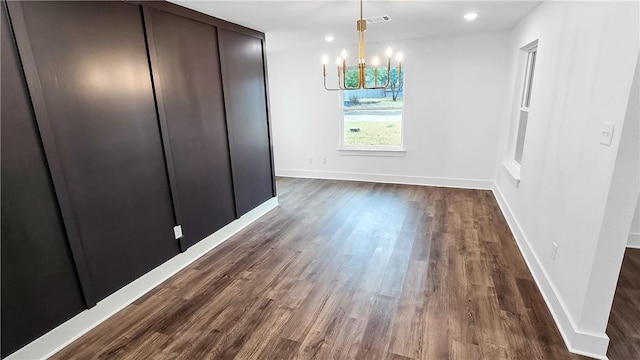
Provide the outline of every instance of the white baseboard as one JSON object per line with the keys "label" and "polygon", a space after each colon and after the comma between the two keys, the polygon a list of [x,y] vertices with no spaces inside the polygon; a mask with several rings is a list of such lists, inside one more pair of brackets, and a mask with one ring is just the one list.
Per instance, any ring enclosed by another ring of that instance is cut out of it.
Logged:
{"label": "white baseboard", "polygon": [[84,311],[35,340],[6,358],[7,360],[26,359],[32,360],[37,359],[45,359],[51,356],[146,293],[202,256],[271,210],[278,206],[278,199],[275,197],[268,200],[241,217],[191,247],[185,252],[177,255],[101,301],[94,307]]}
{"label": "white baseboard", "polygon": [[630,248],[640,249],[640,233],[630,233],[628,239],[627,247]]}
{"label": "white baseboard", "polygon": [[276,176],[286,177],[307,178],[321,179],[344,180],[383,183],[387,183],[411,185],[418,185],[442,187],[489,190],[493,188],[493,180],[464,179],[429,177],[381,174],[343,172],[327,171],[305,170],[281,169],[276,169]]}
{"label": "white baseboard", "polygon": [[567,308],[562,299],[557,296],[558,293],[546,273],[525,235],[498,186],[494,184],[493,193],[506,220],[529,269],[533,276],[536,283],[539,288],[569,351],[573,353],[598,359],[607,359],[606,354],[609,341],[608,336],[604,332],[600,334],[584,332],[578,329],[570,317]]}

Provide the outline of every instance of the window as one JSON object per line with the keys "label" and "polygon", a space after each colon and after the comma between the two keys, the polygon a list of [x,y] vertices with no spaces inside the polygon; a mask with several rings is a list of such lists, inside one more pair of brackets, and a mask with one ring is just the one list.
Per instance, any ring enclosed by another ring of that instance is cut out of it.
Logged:
{"label": "window", "polygon": [[526,54],[526,59],[524,71],[524,78],[522,82],[522,94],[520,104],[519,118],[517,130],[515,150],[514,159],[516,163],[521,164],[523,155],[524,143],[531,102],[531,95],[534,72],[537,52],[537,41],[522,49]]}
{"label": "window", "polygon": [[502,162],[503,165],[516,181],[520,181],[520,173],[523,156],[525,139],[531,107],[531,98],[535,68],[537,57],[538,40],[537,40],[520,49],[520,53],[518,59],[520,66],[517,81],[520,82],[516,85],[522,90],[520,96],[514,100],[514,111],[511,134],[513,136],[510,148],[513,149],[512,157]]}
{"label": "window", "polygon": [[[399,77],[398,68],[392,67],[390,73],[390,85],[397,86],[397,89],[357,90],[350,90],[342,91],[342,99],[341,104],[342,110],[341,133],[341,149],[348,150],[369,150],[392,151],[403,150],[403,131],[402,126],[404,98],[404,67]],[[346,80],[347,86],[357,86],[358,72],[357,68],[347,69]],[[374,69],[367,69],[366,78],[367,86],[375,86]],[[378,85],[386,83],[387,79],[387,69],[378,69]]]}

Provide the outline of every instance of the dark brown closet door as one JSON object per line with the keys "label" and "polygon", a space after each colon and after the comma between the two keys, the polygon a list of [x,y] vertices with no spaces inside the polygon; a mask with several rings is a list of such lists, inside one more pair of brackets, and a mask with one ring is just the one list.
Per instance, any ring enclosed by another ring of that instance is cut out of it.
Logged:
{"label": "dark brown closet door", "polygon": [[160,114],[166,122],[179,202],[180,220],[184,235],[183,244],[185,248],[192,245],[226,225],[235,219],[235,210],[227,134],[218,51],[216,28],[211,25],[155,9],[150,9],[150,47]]}
{"label": "dark brown closet door", "polygon": [[219,37],[225,102],[230,139],[231,159],[237,211],[239,216],[244,214],[275,195],[273,189],[269,131],[268,125],[262,40],[257,38],[220,28]]}
{"label": "dark brown closet door", "polygon": [[6,356],[85,309],[82,294],[61,218],[26,86],[9,24],[4,4],[0,2],[1,70],[1,196],[1,326],[1,357]]}
{"label": "dark brown closet door", "polygon": [[43,1],[9,5],[13,20],[14,6],[21,6],[27,39],[17,38],[21,48],[27,43],[35,61],[35,69],[24,69],[37,72],[42,91],[47,120],[50,124],[78,232],[87,260],[97,299],[102,299],[179,252],[178,243],[173,237],[174,218],[149,68],[141,10],[139,6],[119,1],[71,2]]}

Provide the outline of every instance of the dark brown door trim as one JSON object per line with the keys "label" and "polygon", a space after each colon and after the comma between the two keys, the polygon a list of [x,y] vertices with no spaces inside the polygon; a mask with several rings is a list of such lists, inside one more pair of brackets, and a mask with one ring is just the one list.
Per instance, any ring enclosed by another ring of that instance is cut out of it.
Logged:
{"label": "dark brown door trim", "polygon": [[[158,118],[164,153],[173,208],[176,224],[182,224],[182,217],[173,157],[172,155],[165,110],[164,109],[164,101],[161,80],[158,70],[158,63],[152,23],[148,6],[145,4],[141,6],[145,32],[145,39],[147,47],[147,54],[149,61],[152,85],[156,106],[156,110]],[[182,239],[179,239],[181,253],[187,250],[187,246],[183,243]]]}
{"label": "dark brown door trim", "polygon": [[266,111],[267,119],[267,123],[269,142],[269,149],[271,165],[272,183],[273,197],[277,196],[276,180],[275,175],[275,168],[273,148],[273,141],[271,121],[271,109],[269,101],[269,84],[268,75],[267,56],[265,40],[262,38],[262,47],[263,67],[264,75],[265,97]]}

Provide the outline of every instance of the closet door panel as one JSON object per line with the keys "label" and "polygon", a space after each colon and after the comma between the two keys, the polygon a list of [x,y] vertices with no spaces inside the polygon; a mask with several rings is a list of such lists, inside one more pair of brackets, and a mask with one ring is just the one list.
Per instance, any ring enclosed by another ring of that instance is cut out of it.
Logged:
{"label": "closet door panel", "polygon": [[178,243],[173,238],[174,218],[153,92],[140,7],[123,2],[44,2],[22,2],[22,13],[46,107],[46,112],[51,128],[77,228],[86,256],[97,299],[102,299],[179,252]]}
{"label": "closet door panel", "polygon": [[230,139],[231,159],[237,211],[238,215],[242,215],[274,196],[269,130],[268,124],[262,40],[251,36],[220,28],[219,34],[225,102]]}
{"label": "closet door panel", "polygon": [[4,357],[82,311],[85,305],[58,206],[26,85],[4,5],[0,3],[1,69],[1,171],[1,271],[1,356]]}
{"label": "closet door panel", "polygon": [[183,243],[190,246],[235,220],[235,209],[224,104],[221,80],[216,27],[194,20],[155,9],[150,9],[154,56],[152,56],[157,93],[162,99],[160,109],[165,118],[176,180],[184,238]]}

